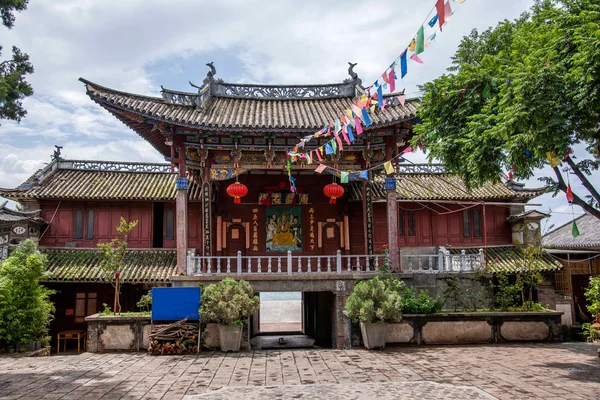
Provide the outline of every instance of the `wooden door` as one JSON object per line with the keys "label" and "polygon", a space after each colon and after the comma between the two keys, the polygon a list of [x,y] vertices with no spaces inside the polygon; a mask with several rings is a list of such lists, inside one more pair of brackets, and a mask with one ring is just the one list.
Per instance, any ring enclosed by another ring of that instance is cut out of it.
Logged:
{"label": "wooden door", "polygon": [[336,254],[337,250],[341,249],[340,242],[340,233],[339,226],[335,223],[327,223],[322,226],[322,254],[327,255],[332,255]]}
{"label": "wooden door", "polygon": [[[236,257],[239,250],[243,256],[247,255],[246,254],[246,237],[245,226],[241,224],[231,224],[227,229],[227,240],[225,252],[226,256]],[[232,272],[237,270],[237,260],[231,260],[231,268]],[[242,271],[245,271],[245,264],[246,264],[243,260],[241,265]]]}

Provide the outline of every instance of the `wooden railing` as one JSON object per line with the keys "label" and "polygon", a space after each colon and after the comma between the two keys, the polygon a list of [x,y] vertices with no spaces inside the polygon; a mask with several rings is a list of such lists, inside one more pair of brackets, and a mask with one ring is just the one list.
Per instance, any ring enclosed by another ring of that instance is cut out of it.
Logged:
{"label": "wooden railing", "polygon": [[[339,249],[335,255],[295,255],[290,251],[283,255],[243,256],[240,250],[236,256],[199,256],[189,253],[187,259],[187,275],[221,274],[226,275],[261,274],[276,274],[285,275],[362,273],[377,272],[386,260],[386,255],[342,255]],[[483,264],[483,250],[476,254],[451,254],[441,251],[436,254],[418,255],[401,255],[401,268],[403,272],[418,273],[453,272],[473,272]]]}

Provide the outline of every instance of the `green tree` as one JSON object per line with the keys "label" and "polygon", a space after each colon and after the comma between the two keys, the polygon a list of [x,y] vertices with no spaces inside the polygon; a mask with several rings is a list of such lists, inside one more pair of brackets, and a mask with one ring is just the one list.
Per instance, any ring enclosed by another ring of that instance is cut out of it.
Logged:
{"label": "green tree", "polygon": [[30,240],[25,240],[0,266],[0,349],[10,350],[21,344],[31,343],[44,338],[47,334],[49,325],[55,308],[48,298],[53,292],[39,283],[47,274],[45,267],[45,258],[37,250],[34,243]]}
{"label": "green tree", "polygon": [[[33,94],[33,89],[26,80],[26,75],[33,74],[34,70],[27,54],[20,51],[17,47],[12,46],[12,59],[7,59],[0,61],[0,119],[6,119],[20,121],[27,113],[22,104],[24,98]],[[13,28],[15,21],[15,12],[23,11],[27,8],[28,0],[0,0],[0,16],[2,20],[2,24],[9,29]],[[2,55],[2,46],[0,46],[0,58]]]}
{"label": "green tree", "polygon": [[128,246],[128,237],[130,233],[137,225],[138,221],[128,222],[121,216],[119,225],[117,228],[117,236],[107,243],[102,243],[97,245],[101,252],[102,257],[100,267],[106,280],[112,283],[115,290],[114,295],[113,311],[116,313],[121,313],[120,296],[120,276],[125,260],[125,256]]}
{"label": "green tree", "polygon": [[600,276],[596,276],[598,277],[590,278],[590,283],[586,289],[585,294],[587,302],[587,309],[595,318],[594,322],[599,325],[600,321]]}
{"label": "green tree", "polygon": [[[580,181],[588,193],[582,197],[575,194],[574,203],[600,219],[600,193],[589,183],[588,176],[600,167],[600,3],[596,0],[537,0],[530,12],[513,21],[505,21],[481,33],[475,30],[463,39],[454,56],[448,73],[423,86],[424,96],[419,109],[420,124],[415,127],[414,145],[422,145],[428,150],[430,159],[440,159],[450,171],[460,175],[471,188],[489,181],[499,181],[504,171],[514,168],[514,178],[530,178],[536,170],[552,161],[554,176],[543,178],[554,193],[567,190],[563,169],[553,162],[562,159]],[[580,143],[586,144],[590,156],[569,155],[569,149]]]}

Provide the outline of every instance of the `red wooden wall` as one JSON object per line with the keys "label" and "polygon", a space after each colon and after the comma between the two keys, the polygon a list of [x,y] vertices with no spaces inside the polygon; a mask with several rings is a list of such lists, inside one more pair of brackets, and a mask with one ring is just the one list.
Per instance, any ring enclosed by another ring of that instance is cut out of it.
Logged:
{"label": "red wooden wall", "polygon": [[[151,248],[153,244],[153,202],[66,202],[48,201],[41,204],[43,218],[48,221],[53,220],[40,241],[40,245],[64,247],[66,243],[73,242],[79,247],[95,247],[97,243],[107,242],[115,236],[120,217],[130,221],[137,220],[138,224],[130,236],[129,244],[130,248]],[[485,226],[488,245],[511,244],[510,225],[506,222],[510,208],[502,206],[486,206],[486,221],[481,223],[481,236],[475,238],[472,231],[469,237],[464,236],[462,205],[443,205],[444,209],[432,204],[398,203],[398,211],[404,213],[404,235],[398,235],[399,247],[430,246],[484,246],[483,230]],[[298,188],[309,194],[310,205],[302,205],[303,254],[323,254],[318,247],[311,251],[308,245],[309,237],[309,210],[313,208],[315,236],[318,229],[318,222],[324,223],[328,219],[334,219],[339,222],[344,220],[344,215],[348,216],[350,227],[350,250],[352,254],[365,254],[364,241],[362,202],[349,202],[342,197],[335,206],[329,204],[321,189],[332,180],[329,176],[301,177],[297,179]],[[258,208],[260,252],[246,252],[255,255],[264,254],[265,235],[265,206],[257,204],[259,194],[265,186],[276,186],[283,176],[242,176],[240,180],[248,186],[249,192],[238,206],[224,191],[230,182],[222,182],[218,186],[212,215],[221,215],[224,223],[237,219],[243,222],[251,222],[254,208]],[[202,247],[202,210],[199,202],[188,202],[188,247],[200,251]],[[373,203],[373,232],[376,253],[381,251],[382,245],[388,242],[386,202]],[[173,239],[166,238],[166,220],[163,224],[163,248],[176,248],[176,235],[175,202],[164,203],[164,219],[169,210],[173,210],[174,226]],[[75,213],[78,209],[83,210],[83,239],[73,238]],[[88,238],[88,210],[94,210],[93,238]],[[411,236],[408,231],[408,212],[414,213],[415,234]],[[213,252],[216,252],[216,218],[213,218]],[[482,220],[484,212],[480,206]]]}

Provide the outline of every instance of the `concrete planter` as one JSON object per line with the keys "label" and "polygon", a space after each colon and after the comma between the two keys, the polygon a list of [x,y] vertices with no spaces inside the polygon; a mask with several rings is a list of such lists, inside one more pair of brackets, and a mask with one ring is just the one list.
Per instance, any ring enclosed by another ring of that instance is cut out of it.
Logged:
{"label": "concrete planter", "polygon": [[387,343],[438,344],[475,344],[484,343],[558,341],[562,340],[561,319],[562,312],[550,311],[548,312],[479,312],[420,314],[405,314],[401,323],[388,324]]}
{"label": "concrete planter", "polygon": [[219,340],[221,351],[225,352],[229,351],[238,352],[241,346],[243,325],[219,325]]}
{"label": "concrete planter", "polygon": [[388,325],[387,323],[365,323],[361,322],[360,324],[362,337],[366,349],[381,349],[385,348]]}

